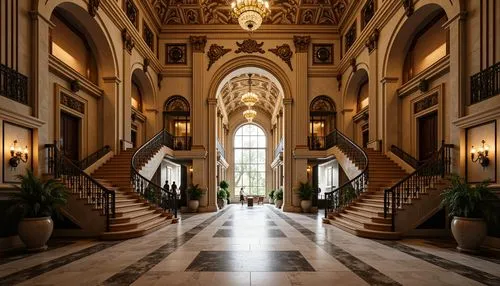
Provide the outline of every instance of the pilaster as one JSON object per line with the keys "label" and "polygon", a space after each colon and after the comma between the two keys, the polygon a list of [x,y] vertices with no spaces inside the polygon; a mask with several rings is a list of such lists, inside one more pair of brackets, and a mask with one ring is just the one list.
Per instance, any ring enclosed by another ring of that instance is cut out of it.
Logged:
{"label": "pilaster", "polygon": [[192,49],[192,68],[193,72],[192,83],[192,110],[191,117],[193,122],[191,126],[192,129],[193,145],[204,145],[206,136],[204,125],[205,121],[205,112],[204,108],[205,100],[205,96],[203,93],[204,76],[206,72],[204,68],[205,66],[204,62],[205,60],[204,51],[207,39],[206,36],[191,36],[190,41]]}

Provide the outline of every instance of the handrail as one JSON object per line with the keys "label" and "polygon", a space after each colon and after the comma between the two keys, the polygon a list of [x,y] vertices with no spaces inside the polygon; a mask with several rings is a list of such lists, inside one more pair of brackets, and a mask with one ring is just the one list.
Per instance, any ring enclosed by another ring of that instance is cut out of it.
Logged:
{"label": "handrail", "polygon": [[384,191],[384,216],[386,219],[390,212],[392,223],[391,229],[395,232],[395,215],[398,209],[402,209],[405,204],[411,203],[412,199],[417,199],[421,194],[425,193],[427,188],[428,188],[442,178],[451,173],[451,149],[455,146],[452,144],[446,144],[442,140],[442,145],[438,151],[428,160],[426,161],[412,173],[408,175],[390,188]]}
{"label": "handrail", "polygon": [[417,169],[423,162],[420,161],[415,158],[411,155],[406,152],[397,146],[393,145],[391,145],[391,152],[415,169]]}
{"label": "handrail", "polygon": [[138,149],[133,155],[131,161],[131,181],[134,191],[136,192],[150,203],[159,206],[165,211],[172,212],[177,219],[177,194],[158,185],[152,182],[139,173],[138,169],[145,165],[154,154],[163,146],[171,146],[170,143],[172,142],[173,136],[165,130],[162,130],[155,135]]}
{"label": "handrail", "polygon": [[77,164],[81,170],[85,170],[86,169],[93,164],[103,157],[105,155],[110,152],[111,152],[111,148],[108,144],[100,149],[81,160],[77,163]]}
{"label": "handrail", "polygon": [[334,190],[325,193],[326,206],[325,209],[325,218],[328,218],[328,212],[339,212],[347,206],[358,197],[361,193],[365,191],[368,181],[368,170],[369,162],[368,157],[365,151],[346,136],[337,130],[328,135],[333,138],[333,146],[338,146],[362,171],[355,177]]}
{"label": "handrail", "polygon": [[100,210],[102,215],[106,215],[106,231],[110,231],[110,218],[115,216],[115,191],[109,189],[87,174],[77,165],[63,154],[58,148],[56,144],[45,144],[45,147],[48,151],[48,173],[58,179],[62,179],[72,194],[76,194],[81,199],[86,199],[88,204],[92,205],[94,209]]}

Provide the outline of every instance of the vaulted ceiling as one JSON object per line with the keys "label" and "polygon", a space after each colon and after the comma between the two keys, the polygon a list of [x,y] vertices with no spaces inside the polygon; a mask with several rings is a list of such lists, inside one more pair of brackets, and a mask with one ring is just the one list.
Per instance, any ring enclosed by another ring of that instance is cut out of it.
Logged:
{"label": "vaulted ceiling", "polygon": [[[230,10],[231,0],[149,0],[154,8],[160,20],[164,25],[177,24],[237,24],[237,20],[231,17]],[[302,24],[337,25],[345,12],[347,8],[349,0],[270,0],[271,14],[264,22],[266,24]]]}
{"label": "vaulted ceiling", "polygon": [[[273,113],[276,106],[280,101],[282,97],[279,89],[273,81],[266,77],[258,74],[253,74],[251,82],[252,84],[252,91],[258,95],[259,99],[255,106],[256,109],[266,112],[270,117]],[[243,74],[229,80],[222,88],[219,96],[222,100],[225,109],[228,116],[233,112],[234,112],[241,108],[246,108],[244,104],[241,101],[241,96],[249,91],[248,78],[248,74]]]}

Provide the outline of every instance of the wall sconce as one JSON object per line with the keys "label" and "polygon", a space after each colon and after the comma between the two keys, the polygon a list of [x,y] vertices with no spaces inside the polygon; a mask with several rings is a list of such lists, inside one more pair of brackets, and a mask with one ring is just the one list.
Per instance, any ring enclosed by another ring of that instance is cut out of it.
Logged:
{"label": "wall sconce", "polygon": [[193,167],[192,164],[189,168],[189,170],[191,182],[192,184],[193,172]]}
{"label": "wall sconce", "polygon": [[26,163],[28,159],[28,150],[27,146],[26,146],[23,151],[20,146],[16,148],[17,142],[18,144],[17,140],[14,140],[13,145],[11,145],[10,149],[11,157],[9,161],[9,165],[13,168],[15,168],[19,165],[20,161]]}
{"label": "wall sconce", "polygon": [[309,164],[306,169],[307,173],[307,178],[309,182],[311,170],[311,166]]}
{"label": "wall sconce", "polygon": [[487,167],[489,164],[488,151],[489,153],[489,146],[485,144],[485,140],[481,140],[482,146],[477,149],[472,146],[470,153],[472,162],[479,162],[483,168]]}

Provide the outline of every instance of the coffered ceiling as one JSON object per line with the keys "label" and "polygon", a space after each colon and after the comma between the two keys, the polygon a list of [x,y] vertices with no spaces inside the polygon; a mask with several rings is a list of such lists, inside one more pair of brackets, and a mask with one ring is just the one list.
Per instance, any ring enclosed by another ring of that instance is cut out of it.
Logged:
{"label": "coffered ceiling", "polygon": [[[347,9],[348,2],[354,0],[270,0],[271,15],[265,19],[264,24],[300,24],[307,25],[311,24],[322,25],[337,25]],[[188,24],[237,24],[237,20],[231,17],[230,10],[230,6],[231,0],[149,0],[163,25]]]}
{"label": "coffered ceiling", "polygon": [[[258,74],[252,74],[252,91],[258,95],[259,99],[255,106],[256,109],[266,112],[270,117],[273,113],[276,106],[280,101],[282,97],[280,93],[280,90],[273,81],[266,77]],[[241,108],[246,108],[244,104],[241,101],[242,95],[248,92],[248,74],[243,74],[229,80],[222,88],[219,95],[221,99],[227,114],[229,115]]]}

